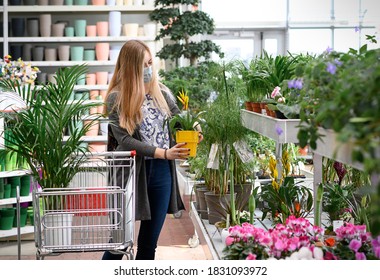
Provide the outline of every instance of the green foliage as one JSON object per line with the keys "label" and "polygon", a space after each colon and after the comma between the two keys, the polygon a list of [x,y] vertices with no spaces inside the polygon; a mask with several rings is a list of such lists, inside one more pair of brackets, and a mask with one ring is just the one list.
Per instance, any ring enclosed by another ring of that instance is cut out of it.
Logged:
{"label": "green foliage", "polygon": [[196,65],[199,58],[203,57],[208,60],[211,56],[211,53],[215,53],[222,57],[223,55],[219,46],[209,40],[201,40],[200,42],[192,41],[191,37],[197,35],[212,34],[215,28],[214,21],[209,15],[204,12],[199,10],[187,11],[181,12],[178,5],[183,4],[191,4],[197,6],[199,1],[171,0],[173,1],[156,1],[156,9],[150,13],[150,19],[159,22],[164,26],[156,37],[156,41],[162,38],[170,38],[174,43],[166,45],[156,54],[160,59],[168,59],[177,61],[177,59],[183,56],[190,60],[190,65]]}
{"label": "green foliage", "polygon": [[261,190],[258,194],[259,199],[264,202],[262,220],[266,218],[267,214],[271,213],[272,220],[275,222],[285,223],[287,218],[292,215],[296,217],[306,217],[312,210],[313,200],[311,191],[306,187],[298,183],[295,183],[294,177],[286,177],[283,181],[278,190],[271,184],[262,185]]}
{"label": "green foliage", "polygon": [[246,101],[260,102],[271,97],[269,95],[277,85],[281,87],[284,95],[286,88],[285,82],[295,76],[297,65],[306,59],[303,55],[278,55],[274,57],[263,51],[262,55],[251,60],[248,66],[242,63],[241,71],[242,77],[246,84],[247,89]]}
{"label": "green foliage", "polygon": [[324,190],[323,193],[322,206],[322,210],[328,214],[329,220],[331,225],[334,220],[339,220],[343,210],[349,207],[348,202],[347,204],[347,199],[351,197],[353,193],[352,186],[348,185],[342,186],[336,183],[326,183],[322,185]]}
{"label": "green foliage", "polygon": [[[81,128],[75,127],[75,123],[82,120],[82,116],[86,115],[91,107],[100,105],[87,103],[83,99],[73,103],[70,98],[78,78],[87,72],[87,68],[83,65],[78,65],[68,68],[60,69],[56,75],[56,84],[49,82],[48,84],[31,88],[30,97],[25,99],[28,108],[8,113],[0,113],[7,123],[13,125],[7,128],[11,130],[12,137],[5,146],[6,150],[10,151],[25,159],[31,168],[32,174],[36,181],[44,188],[60,188],[67,187],[75,174],[80,171],[80,166],[85,158],[84,155],[85,149],[80,145],[82,141],[81,139],[98,118],[95,116],[90,123]],[[17,84],[9,80],[1,80],[0,83],[2,87],[12,91],[16,91]],[[71,132],[69,138],[63,143],[64,132],[68,127]],[[40,171],[41,167],[43,171],[40,178]]]}
{"label": "green foliage", "polygon": [[198,111],[202,109],[205,105],[208,98],[213,90],[211,83],[213,76],[210,72],[212,72],[212,68],[216,67],[214,62],[206,62],[193,66],[179,67],[169,71],[160,71],[159,75],[163,78],[162,81],[172,92],[177,93],[183,91],[181,90],[187,91],[189,97],[191,101],[191,106],[194,111]]}
{"label": "green foliage", "polygon": [[197,125],[201,125],[203,121],[201,117],[201,115],[205,112],[199,112],[195,114],[193,113],[189,110],[185,111],[184,111],[180,114],[174,116],[170,119],[169,123],[170,131],[174,133],[177,130],[197,130],[196,127]]}
{"label": "green foliage", "polygon": [[[214,78],[210,81],[210,85],[217,94],[216,99],[205,108],[205,113],[203,116],[205,122],[202,129],[206,138],[199,145],[206,145],[207,154],[209,153],[213,144],[218,144],[218,148],[217,159],[220,164],[218,170],[209,170],[212,178],[209,182],[211,189],[224,194],[228,190],[229,174],[229,165],[230,155],[237,156],[233,151],[233,144],[240,140],[244,140],[248,131],[242,124],[241,119],[241,101],[240,90],[243,86],[242,81],[233,73],[236,73],[236,64],[232,62],[225,64],[220,64],[214,67],[210,73]],[[244,169],[235,166],[235,171]]]}
{"label": "green foliage", "polygon": [[354,141],[354,147],[352,157],[353,161],[364,163],[366,172],[379,171],[380,159],[375,155],[378,151],[380,131],[378,127],[380,122],[380,112],[379,108],[380,98],[378,92],[380,77],[380,67],[378,61],[380,54],[380,49],[368,50],[366,44],[359,50],[350,49],[347,53],[342,53],[333,51],[324,53],[305,66],[302,76],[304,84],[300,97],[301,115],[300,113],[301,123],[298,138],[302,146],[308,144],[315,150],[318,139],[323,139],[323,135],[318,132],[318,126],[334,130],[338,135],[338,140],[342,142]]}

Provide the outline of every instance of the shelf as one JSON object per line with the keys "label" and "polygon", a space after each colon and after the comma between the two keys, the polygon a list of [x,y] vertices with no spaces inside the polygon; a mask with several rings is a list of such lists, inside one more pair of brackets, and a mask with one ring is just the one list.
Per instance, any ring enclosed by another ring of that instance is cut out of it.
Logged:
{"label": "shelf", "polygon": [[28,13],[47,12],[57,13],[64,12],[105,12],[116,11],[136,13],[137,12],[150,12],[154,10],[154,6],[140,5],[142,6],[135,6],[131,5],[127,6],[121,5],[117,6],[97,5],[70,5],[72,6],[64,5],[45,5],[47,6],[38,5],[30,6],[25,6],[19,5],[21,6],[8,6],[7,8],[8,12]]}
{"label": "shelf", "polygon": [[[6,237],[17,236],[17,229],[16,227],[9,230],[0,230],[0,238]],[[21,227],[20,229],[21,235],[23,234],[34,233],[34,226],[28,225],[24,226],[26,227]]]}
{"label": "shelf", "polygon": [[90,37],[54,37],[9,37],[7,42],[14,43],[26,43],[24,42],[33,43],[45,43],[45,42],[49,43],[66,42],[70,43],[79,42],[127,42],[125,41],[136,39],[144,41],[154,41],[155,38],[144,36],[131,37],[129,36],[106,36],[96,37],[98,36]]}
{"label": "shelf", "polygon": [[[97,136],[85,136],[81,138],[82,141],[87,143],[100,142],[107,142],[108,140],[108,139],[107,135],[101,135]],[[66,142],[69,137],[70,136],[64,136],[63,138],[63,142]]]}
{"label": "shelf", "polygon": [[[15,204],[17,203],[16,198],[7,198],[5,199],[0,199],[0,205],[6,205]],[[31,194],[28,196],[20,196],[20,203],[29,202],[33,201],[32,200],[32,196]]]}
{"label": "shelf", "polygon": [[[318,134],[324,135],[322,139],[317,141],[317,148],[313,151],[314,153],[324,157],[330,158],[342,163],[347,164],[357,169],[362,170],[364,168],[362,164],[358,162],[352,162],[352,152],[354,149],[354,145],[353,141],[344,143],[337,141],[337,134],[333,130],[320,128],[318,130]],[[380,147],[377,150],[377,158],[380,158]]]}
{"label": "shelf", "polygon": [[108,89],[108,85],[77,85],[73,87],[75,91],[88,90],[106,90]]}
{"label": "shelf", "polygon": [[53,67],[66,66],[74,66],[80,64],[85,64],[88,66],[113,66],[115,65],[115,61],[31,61],[32,66],[45,67],[49,66]]}
{"label": "shelf", "polygon": [[[298,127],[300,120],[298,119],[279,119],[246,110],[242,109],[241,113],[243,125],[247,128],[262,135],[272,139],[281,144],[286,143],[298,143],[297,132],[298,134]],[[276,130],[282,130],[282,133],[278,134]]]}
{"label": "shelf", "polygon": [[6,171],[1,171],[0,174],[0,178],[14,177],[19,176],[28,175],[32,173],[30,172],[32,171],[24,169],[26,170],[22,170]]}

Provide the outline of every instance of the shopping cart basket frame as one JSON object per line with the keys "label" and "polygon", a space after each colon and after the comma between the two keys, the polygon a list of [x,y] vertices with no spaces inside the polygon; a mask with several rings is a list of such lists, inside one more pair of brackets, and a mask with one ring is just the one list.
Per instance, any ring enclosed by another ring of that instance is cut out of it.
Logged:
{"label": "shopping cart basket frame", "polygon": [[133,259],[133,255],[135,216],[135,186],[136,182],[135,151],[126,152],[111,152],[85,153],[86,160],[81,165],[81,171],[76,174],[67,188],[44,189],[38,186],[37,182],[33,181],[33,208],[34,206],[36,258],[41,259],[48,255],[53,255],[65,253],[82,252],[112,251],[126,255],[128,259]]}

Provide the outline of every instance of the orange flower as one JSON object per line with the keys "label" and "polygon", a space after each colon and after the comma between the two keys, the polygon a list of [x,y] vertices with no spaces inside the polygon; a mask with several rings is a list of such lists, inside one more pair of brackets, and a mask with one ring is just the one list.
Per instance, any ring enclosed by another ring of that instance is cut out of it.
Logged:
{"label": "orange flower", "polygon": [[333,247],[335,244],[335,239],[333,237],[329,237],[331,238],[327,238],[325,241],[325,244],[330,247]]}
{"label": "orange flower", "polygon": [[301,206],[299,202],[295,202],[294,205],[294,206],[296,213],[299,213],[301,209]]}

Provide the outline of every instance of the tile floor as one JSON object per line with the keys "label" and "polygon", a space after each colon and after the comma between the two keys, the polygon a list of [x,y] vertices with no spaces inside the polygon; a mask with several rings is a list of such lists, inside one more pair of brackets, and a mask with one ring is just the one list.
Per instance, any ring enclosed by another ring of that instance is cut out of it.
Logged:
{"label": "tile floor", "polygon": [[[184,195],[184,200],[187,210],[182,212],[182,216],[180,218],[176,218],[172,215],[168,215],[163,228],[158,244],[156,255],[156,260],[207,260],[208,258],[204,251],[207,251],[206,244],[200,244],[196,247],[192,248],[188,245],[188,241],[195,233],[193,225],[189,216],[189,197]],[[103,252],[92,252],[90,253],[66,253],[55,256],[48,256],[44,259],[63,260],[100,260]],[[17,241],[0,241],[0,260],[18,260],[17,247]],[[21,252],[21,260],[34,260],[36,251],[32,237],[22,241]],[[139,227],[137,222],[136,229]]]}

